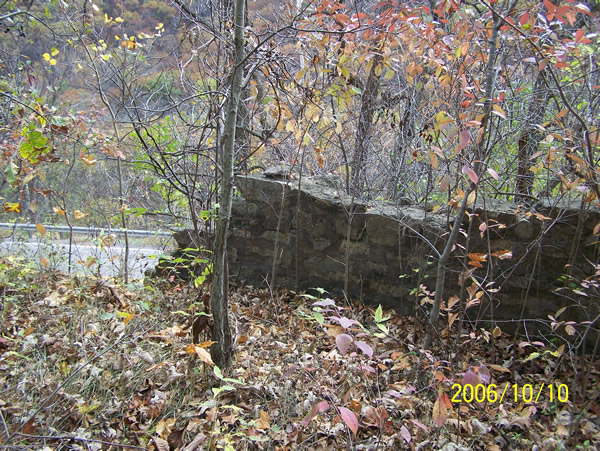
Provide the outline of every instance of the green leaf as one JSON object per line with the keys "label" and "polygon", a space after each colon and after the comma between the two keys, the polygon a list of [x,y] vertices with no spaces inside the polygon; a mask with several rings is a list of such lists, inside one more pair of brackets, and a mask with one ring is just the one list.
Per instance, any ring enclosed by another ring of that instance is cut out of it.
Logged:
{"label": "green leaf", "polygon": [[374,318],[376,322],[381,322],[383,318],[382,310],[382,306],[380,305],[379,305],[375,313],[375,318]]}
{"label": "green leaf", "polygon": [[313,315],[316,321],[321,325],[325,324],[324,323],[324,317],[321,313],[317,312],[313,312]]}
{"label": "green leaf", "polygon": [[181,314],[185,316],[190,316],[190,313],[180,310],[172,312],[174,314]]}
{"label": "green leaf", "polygon": [[27,160],[33,164],[37,163],[39,160],[39,156],[47,152],[48,149],[46,148],[47,138],[43,136],[41,132],[37,131],[33,131],[28,133],[26,138],[19,147],[19,153],[22,158]]}
{"label": "green leaf", "polygon": [[231,391],[235,390],[235,388],[230,386],[225,385],[218,388],[212,388],[213,396],[216,397],[221,393],[225,391]]}
{"label": "green leaf", "polygon": [[306,146],[309,146],[310,144],[310,139],[311,139],[309,134],[305,132],[303,140],[303,144]]}
{"label": "green leaf", "polygon": [[540,353],[538,352],[532,352],[524,361],[524,362],[536,359],[536,358],[540,357]]}
{"label": "green leaf", "polygon": [[381,323],[377,323],[377,327],[385,333],[386,335],[389,334],[389,330],[388,329],[385,325]]}

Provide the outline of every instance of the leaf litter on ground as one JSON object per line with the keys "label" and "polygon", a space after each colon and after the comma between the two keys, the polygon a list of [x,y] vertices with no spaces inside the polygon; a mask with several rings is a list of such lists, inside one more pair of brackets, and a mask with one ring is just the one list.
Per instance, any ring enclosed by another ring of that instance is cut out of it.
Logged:
{"label": "leaf litter on ground", "polygon": [[[564,449],[574,446],[593,449],[600,444],[598,392],[599,368],[595,365],[585,386],[586,393],[576,401],[572,392],[567,402],[549,401],[547,392],[535,403],[508,396],[501,401],[464,402],[455,384],[513,387],[571,384],[573,367],[566,353],[557,358],[547,354],[528,362],[529,352],[500,331],[463,331],[458,347],[449,333],[432,352],[418,349],[427,327],[422,321],[378,309],[290,291],[240,287],[230,293],[231,322],[235,340],[234,368],[226,375],[213,365],[208,349],[212,341],[204,329],[200,343],[193,343],[190,328],[194,315],[200,313],[206,293],[176,281],[126,287],[105,280],[43,273],[35,275],[35,289],[24,289],[4,298],[0,330],[1,434],[0,445],[46,449],[106,449],[117,446],[131,449],[180,450],[207,449],[500,449],[512,448]],[[585,368],[585,359],[575,366]]]}

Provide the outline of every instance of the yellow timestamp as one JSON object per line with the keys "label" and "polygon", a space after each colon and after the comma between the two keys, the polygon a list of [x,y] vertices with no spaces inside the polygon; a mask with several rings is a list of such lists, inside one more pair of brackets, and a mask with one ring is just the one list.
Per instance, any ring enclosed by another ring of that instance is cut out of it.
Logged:
{"label": "yellow timestamp", "polygon": [[537,389],[531,384],[526,384],[520,385],[507,383],[503,388],[499,387],[495,384],[475,384],[477,385],[456,383],[452,385],[453,395],[451,399],[453,403],[467,402],[468,403],[474,402],[502,403],[505,398],[509,401],[517,402],[522,401],[526,403],[538,403],[544,392],[546,394],[542,400],[547,396],[551,402],[557,400],[562,403],[568,402],[569,394],[568,386],[564,384],[548,384],[542,383]]}

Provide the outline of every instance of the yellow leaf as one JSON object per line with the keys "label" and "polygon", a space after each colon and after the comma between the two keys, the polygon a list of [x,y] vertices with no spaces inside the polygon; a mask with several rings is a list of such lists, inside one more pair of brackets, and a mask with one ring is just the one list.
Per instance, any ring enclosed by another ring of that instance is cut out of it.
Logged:
{"label": "yellow leaf", "polygon": [[93,156],[89,155],[81,155],[81,158],[82,160],[88,167],[94,165],[97,161]]}
{"label": "yellow leaf", "polygon": [[[201,360],[209,365],[213,366],[214,364],[210,355],[208,351],[200,346],[192,345],[194,348],[195,353],[200,359]],[[188,346],[186,350],[188,350],[190,346]]]}
{"label": "yellow leaf", "polygon": [[156,27],[154,28],[157,30],[161,30],[164,26],[164,24],[162,23],[158,23]]}
{"label": "yellow leaf", "polygon": [[110,24],[112,22],[112,18],[110,18],[106,13],[104,14],[105,22],[106,24]]}
{"label": "yellow leaf", "polygon": [[[161,437],[165,438],[170,435],[172,430],[176,423],[176,418],[172,417],[171,418],[165,419],[160,420],[156,427],[156,433],[160,435]],[[166,448],[168,450],[168,444]]]}
{"label": "yellow leaf", "polygon": [[118,17],[114,19],[116,23],[123,23],[124,21],[125,20],[120,17]]}
{"label": "yellow leaf", "polygon": [[102,404],[97,403],[90,405],[86,403],[83,404],[78,406],[78,410],[80,414],[85,414],[89,413],[98,408]]}
{"label": "yellow leaf", "polygon": [[476,191],[474,190],[468,195],[467,202],[467,206],[471,206],[474,204],[476,197]]}
{"label": "yellow leaf", "polygon": [[306,147],[307,146],[310,144],[310,140],[311,138],[309,134],[307,133],[306,133],[303,138],[303,143]]}
{"label": "yellow leaf", "polygon": [[77,219],[78,220],[83,218],[89,214],[82,212],[79,210],[75,210],[73,214],[74,214],[75,219]]}
{"label": "yellow leaf", "polygon": [[117,311],[117,315],[123,318],[124,320],[124,324],[127,325],[135,316],[136,315],[128,312],[123,312]]}
{"label": "yellow leaf", "polygon": [[49,53],[45,53],[42,55],[44,60],[49,61],[50,59],[50,55]]}
{"label": "yellow leaf", "polygon": [[102,54],[102,58],[104,61],[108,61],[111,57],[111,55],[109,54],[104,54],[103,56]]}
{"label": "yellow leaf", "polygon": [[56,65],[57,62],[56,59],[52,59],[54,58],[50,59],[49,64],[52,66]]}
{"label": "yellow leaf", "polygon": [[270,416],[266,411],[262,410],[260,410],[260,416],[258,420],[256,422],[256,427],[259,429],[265,430],[270,429],[270,420],[271,420]]}
{"label": "yellow leaf", "polygon": [[65,216],[66,213],[65,210],[64,210],[59,207],[54,207],[53,209],[54,213],[59,214],[57,215]]}
{"label": "yellow leaf", "polygon": [[19,203],[12,203],[8,202],[4,204],[4,211],[5,213],[9,213],[13,212],[19,214],[21,213],[21,204]]}
{"label": "yellow leaf", "polygon": [[502,108],[498,105],[494,104],[493,107],[494,112],[499,116],[504,119],[507,119],[506,114]]}
{"label": "yellow leaf", "polygon": [[51,52],[51,56],[55,56],[59,54],[59,50],[53,47],[52,46]]}
{"label": "yellow leaf", "polygon": [[43,236],[45,235],[46,231],[45,226],[42,224],[38,223],[37,225],[36,223],[36,228],[39,233]]}
{"label": "yellow leaf", "polygon": [[202,348],[208,348],[214,344],[218,342],[214,341],[206,341],[201,343],[200,343],[196,346],[198,346]]}

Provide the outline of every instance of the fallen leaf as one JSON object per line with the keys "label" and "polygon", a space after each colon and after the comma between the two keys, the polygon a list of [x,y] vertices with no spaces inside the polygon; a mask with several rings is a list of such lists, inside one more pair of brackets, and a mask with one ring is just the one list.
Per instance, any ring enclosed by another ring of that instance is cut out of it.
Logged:
{"label": "fallen leaf", "polygon": [[260,410],[259,417],[255,424],[258,429],[266,430],[270,429],[270,420],[271,420],[270,416],[266,411],[262,410]]}
{"label": "fallen leaf", "polygon": [[300,423],[301,426],[305,426],[309,424],[312,419],[319,413],[328,410],[329,406],[328,402],[326,401],[322,401],[315,405],[314,405],[310,412],[308,413]]}
{"label": "fallen leaf", "polygon": [[341,417],[344,422],[353,433],[355,436],[358,431],[358,420],[356,416],[353,411],[347,408],[343,407],[338,407],[339,412]]}
{"label": "fallen leaf", "polygon": [[432,413],[432,417],[433,421],[436,426],[441,427],[445,422],[448,416],[447,409],[444,402],[440,400],[439,395],[434,404]]}

